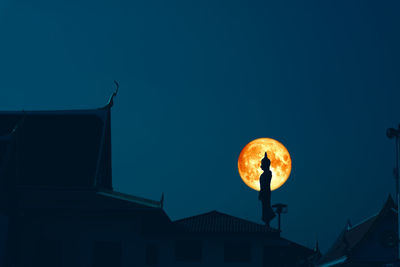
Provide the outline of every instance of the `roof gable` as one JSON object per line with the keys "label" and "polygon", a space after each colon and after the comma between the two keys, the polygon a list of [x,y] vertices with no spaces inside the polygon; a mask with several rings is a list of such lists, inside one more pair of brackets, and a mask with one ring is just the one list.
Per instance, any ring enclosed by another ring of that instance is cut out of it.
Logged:
{"label": "roof gable", "polygon": [[0,136],[8,136],[14,131],[15,144],[12,149],[14,150],[13,156],[15,161],[14,167],[18,169],[14,178],[10,177],[7,179],[15,179],[18,186],[53,187],[83,187],[100,186],[111,189],[111,154],[110,129],[110,111],[107,107],[102,109],[59,111],[32,111],[10,112],[0,112]]}
{"label": "roof gable", "polygon": [[371,235],[375,232],[378,225],[380,221],[384,220],[385,216],[390,212],[394,212],[397,208],[390,194],[383,207],[379,213],[348,229],[344,229],[339,236],[332,246],[328,251],[321,259],[319,263],[322,266],[329,266],[325,264],[327,264],[344,258],[348,259],[348,256],[354,254],[364,243],[368,241]]}
{"label": "roof gable", "polygon": [[341,232],[339,236],[327,253],[322,257],[321,262],[322,263],[328,262],[342,258],[348,254],[364,237],[364,236],[368,231],[376,219],[378,215],[374,215],[374,216],[355,226],[350,229],[349,230],[345,229]]}

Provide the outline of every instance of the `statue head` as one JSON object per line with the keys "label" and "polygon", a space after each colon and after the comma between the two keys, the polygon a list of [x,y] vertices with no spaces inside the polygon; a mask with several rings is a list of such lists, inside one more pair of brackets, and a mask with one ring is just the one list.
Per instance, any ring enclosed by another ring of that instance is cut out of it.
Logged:
{"label": "statue head", "polygon": [[267,156],[267,154],[265,151],[265,155],[264,157],[261,161],[261,169],[265,171],[265,170],[269,170],[270,165],[271,163]]}

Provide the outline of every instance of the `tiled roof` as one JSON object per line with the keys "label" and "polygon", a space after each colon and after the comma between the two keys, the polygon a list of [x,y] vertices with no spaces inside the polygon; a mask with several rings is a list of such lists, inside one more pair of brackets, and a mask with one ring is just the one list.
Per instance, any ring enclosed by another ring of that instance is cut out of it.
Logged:
{"label": "tiled roof", "polygon": [[239,218],[216,211],[213,211],[206,213],[178,220],[173,222],[178,226],[182,226],[184,230],[192,232],[205,233],[265,233],[271,234],[273,233],[278,234],[278,230],[271,228],[269,228],[263,225],[243,219]]}
{"label": "tiled roof", "polygon": [[348,230],[347,229],[343,230],[329,251],[325,254],[321,260],[321,263],[330,262],[337,259],[341,258],[346,255],[346,253],[352,249],[361,241],[372,225],[375,221],[378,215],[376,215]]}
{"label": "tiled roof", "polygon": [[393,199],[389,195],[389,197],[381,211],[377,214],[352,227],[343,230],[333,245],[329,250],[321,259],[318,264],[318,266],[332,266],[331,264],[341,259],[347,259],[346,255],[350,252],[359,244],[365,239],[371,229],[375,224],[376,221],[385,214],[385,211],[392,211],[395,206]]}

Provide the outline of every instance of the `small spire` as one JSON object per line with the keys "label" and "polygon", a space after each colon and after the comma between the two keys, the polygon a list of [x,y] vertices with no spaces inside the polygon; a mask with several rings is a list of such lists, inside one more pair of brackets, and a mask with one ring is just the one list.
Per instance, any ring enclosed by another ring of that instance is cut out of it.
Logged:
{"label": "small spire", "polygon": [[113,101],[114,97],[118,94],[119,87],[119,83],[115,80],[114,79],[115,86],[116,84],[116,89],[112,95],[111,96],[108,102],[107,107],[110,107],[110,109],[113,105]]}
{"label": "small spire", "polygon": [[352,224],[350,219],[348,219],[347,222],[346,226],[346,230],[348,231],[352,228]]}
{"label": "small spire", "polygon": [[161,196],[160,203],[161,208],[163,208],[164,200],[164,191]]}
{"label": "small spire", "polygon": [[315,247],[314,248],[314,252],[316,253],[320,253],[319,244],[318,239],[316,239]]}

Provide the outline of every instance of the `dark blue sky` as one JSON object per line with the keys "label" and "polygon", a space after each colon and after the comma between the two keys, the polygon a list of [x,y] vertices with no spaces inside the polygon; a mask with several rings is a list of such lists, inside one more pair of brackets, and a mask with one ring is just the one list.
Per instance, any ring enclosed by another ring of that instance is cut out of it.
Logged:
{"label": "dark blue sky", "polygon": [[273,201],[289,204],[289,213],[283,216],[284,237],[312,247],[317,236],[325,252],[349,217],[355,223],[379,211],[389,193],[394,191],[392,172],[394,164],[394,143],[385,136],[386,127],[396,127],[400,120],[399,108],[400,92],[400,22],[399,1],[216,1],[34,1],[0,0],[0,106],[2,110],[94,108],[105,104],[113,90],[113,79],[119,80],[121,86],[113,111],[113,164],[114,188],[120,191],[157,200],[165,191],[165,208],[172,220],[216,209],[237,216],[260,222],[260,205],[256,192],[245,186],[238,174],[236,161],[243,146],[255,138],[270,137],[279,140],[288,148],[293,160],[293,171],[287,183],[272,194]]}

